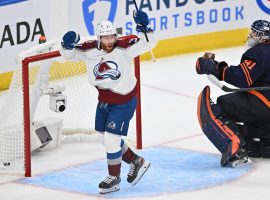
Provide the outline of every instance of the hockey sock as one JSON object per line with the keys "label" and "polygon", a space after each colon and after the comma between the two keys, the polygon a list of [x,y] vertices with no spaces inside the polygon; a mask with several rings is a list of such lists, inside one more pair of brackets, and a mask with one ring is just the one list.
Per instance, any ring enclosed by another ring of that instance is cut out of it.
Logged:
{"label": "hockey sock", "polygon": [[128,145],[122,138],[121,142],[122,158],[122,160],[128,164],[130,164],[134,159],[138,157],[128,146]]}
{"label": "hockey sock", "polygon": [[114,176],[118,176],[120,174],[121,168],[121,163],[119,164],[113,165],[109,165],[108,163],[108,171],[109,175]]}

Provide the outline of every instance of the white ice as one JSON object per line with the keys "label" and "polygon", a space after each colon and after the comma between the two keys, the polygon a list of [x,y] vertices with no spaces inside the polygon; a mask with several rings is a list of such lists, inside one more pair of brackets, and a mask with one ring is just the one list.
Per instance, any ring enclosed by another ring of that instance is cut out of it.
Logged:
{"label": "white ice", "polygon": [[[203,134],[199,126],[197,118],[197,98],[203,87],[210,84],[212,93],[211,96],[213,100],[223,93],[208,81],[205,75],[198,76],[195,71],[195,66],[196,58],[204,53],[189,54],[159,59],[155,62],[149,61],[141,63],[142,103],[143,148],[148,148],[154,146],[166,146],[215,154],[219,155],[219,153]],[[149,199],[192,200],[213,199],[217,200],[238,199],[267,199],[270,187],[270,160],[264,159],[253,159],[255,169],[250,173],[232,182],[222,184],[204,189],[170,194],[166,193],[152,197],[135,197],[131,199]],[[104,158],[104,149],[99,143],[93,142],[86,142],[82,143],[76,142],[75,143],[63,144],[60,149],[44,152],[34,153],[32,156],[32,170],[33,176],[43,173],[70,167],[82,163],[98,160]],[[91,196],[43,188],[24,184],[20,184],[14,181],[23,177],[14,175],[6,175],[0,174],[0,200],[44,200],[53,199],[76,200],[102,199],[106,197],[95,196]],[[231,64],[238,64],[244,50],[241,46],[235,48],[231,48],[215,50],[217,60],[224,60]],[[0,107],[5,95],[0,93]],[[100,177],[101,180],[105,177]]]}

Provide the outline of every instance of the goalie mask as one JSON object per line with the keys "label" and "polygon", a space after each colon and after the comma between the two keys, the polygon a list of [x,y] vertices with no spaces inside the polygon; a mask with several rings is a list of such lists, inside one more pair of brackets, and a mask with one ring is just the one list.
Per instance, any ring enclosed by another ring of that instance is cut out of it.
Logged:
{"label": "goalie mask", "polygon": [[116,29],[112,23],[113,22],[107,21],[104,21],[100,22],[97,26],[96,31],[98,42],[98,46],[100,49],[101,36],[116,35],[117,38],[117,33]]}
{"label": "goalie mask", "polygon": [[253,22],[250,28],[248,36],[247,43],[248,47],[250,47],[250,48],[258,44],[270,39],[270,22],[269,22],[265,20],[255,20],[257,21]]}

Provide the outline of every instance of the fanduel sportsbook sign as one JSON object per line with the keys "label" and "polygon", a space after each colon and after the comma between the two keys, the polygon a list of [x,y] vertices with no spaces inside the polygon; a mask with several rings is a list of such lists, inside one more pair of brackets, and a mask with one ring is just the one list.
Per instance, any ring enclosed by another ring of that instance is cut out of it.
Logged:
{"label": "fanduel sportsbook sign", "polygon": [[[189,35],[233,29],[237,29],[245,27],[246,11],[246,0],[163,0],[136,0],[139,9],[147,12],[150,18],[150,22],[152,29],[154,29],[160,39],[164,39]],[[135,8],[134,0],[82,0],[80,3],[80,11],[73,8],[78,8],[79,1],[70,1],[70,13],[78,13],[70,18],[71,27],[78,27],[79,30],[90,35],[95,35],[95,27],[98,22],[102,20],[108,20],[113,21],[116,26],[121,30],[124,35],[135,33],[136,24],[134,23],[132,15]],[[84,29],[80,29],[78,25],[84,25]]]}

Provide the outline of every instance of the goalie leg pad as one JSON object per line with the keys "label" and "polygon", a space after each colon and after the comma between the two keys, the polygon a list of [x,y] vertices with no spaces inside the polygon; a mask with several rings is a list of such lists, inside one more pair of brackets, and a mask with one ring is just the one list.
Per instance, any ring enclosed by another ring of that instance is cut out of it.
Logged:
{"label": "goalie leg pad", "polygon": [[234,156],[239,152],[241,140],[240,142],[240,137],[238,137],[239,133],[237,127],[235,123],[223,117],[219,117],[221,110],[219,106],[215,104],[213,104],[210,98],[210,89],[207,85],[203,90],[199,96],[198,100],[197,113],[199,122],[203,132],[207,137],[215,146],[222,154],[222,166],[225,166],[228,160]]}

